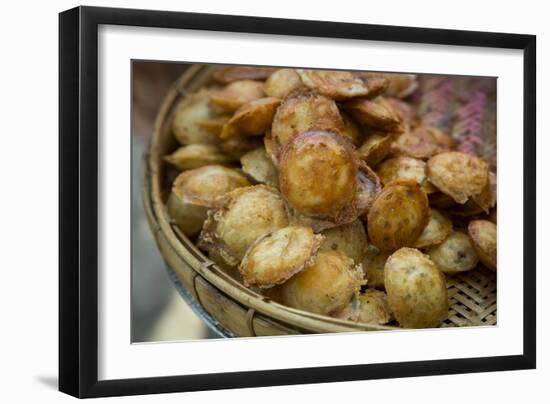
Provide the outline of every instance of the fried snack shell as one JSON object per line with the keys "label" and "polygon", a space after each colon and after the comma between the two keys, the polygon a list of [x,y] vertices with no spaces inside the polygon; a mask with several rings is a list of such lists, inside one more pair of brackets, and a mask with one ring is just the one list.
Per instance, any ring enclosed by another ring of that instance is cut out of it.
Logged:
{"label": "fried snack shell", "polygon": [[263,135],[270,128],[276,109],[280,103],[279,99],[271,97],[266,97],[251,101],[241,106],[223,127],[220,136],[221,139],[226,139],[232,137],[244,135]]}
{"label": "fried snack shell", "polygon": [[222,131],[224,125],[229,121],[231,117],[227,115],[223,115],[218,117],[207,119],[197,121],[197,126],[219,137]]}
{"label": "fried snack shell", "polygon": [[449,236],[453,229],[452,221],[447,216],[435,209],[430,208],[430,218],[428,223],[419,237],[414,244],[414,248],[424,248],[440,244],[442,242]]}
{"label": "fried snack shell", "polygon": [[383,97],[380,96],[374,99],[359,98],[350,100],[343,104],[343,108],[352,115],[352,117],[362,124],[377,129],[393,132],[401,133],[403,129],[400,118],[389,104]]}
{"label": "fried snack shell", "polygon": [[263,185],[257,185],[249,187],[240,188],[226,194],[222,197],[217,199],[215,209],[208,210],[208,214],[199,238],[199,247],[207,251],[216,249],[226,262],[231,265],[236,265],[241,261],[249,247],[260,237],[266,234],[288,226],[288,216],[283,199],[278,191],[271,187]]}
{"label": "fried snack shell", "polygon": [[361,129],[348,114],[341,112],[341,114],[344,124],[344,129],[341,134],[349,138],[352,143],[357,147],[362,144],[363,134]]}
{"label": "fried snack shell", "polygon": [[245,154],[257,148],[262,147],[263,143],[261,138],[257,137],[245,136],[237,136],[222,141],[219,146],[221,150],[229,156],[237,160],[238,160]]}
{"label": "fried snack shell", "polygon": [[224,89],[217,91],[212,91],[210,95],[210,102],[226,112],[232,113],[244,104],[257,99],[263,98],[265,95],[262,82],[247,80],[239,80],[228,84]]}
{"label": "fried snack shell", "polygon": [[408,328],[423,328],[438,327],[448,317],[448,300],[445,276],[430,259],[427,255],[423,254],[417,249],[404,247],[393,253],[388,259],[385,266],[385,284],[389,307],[391,311],[401,326]]}
{"label": "fried snack shell", "polygon": [[485,188],[488,181],[489,172],[487,163],[480,159],[474,156],[459,152],[445,152],[430,158],[427,164],[427,173],[429,181],[434,185],[442,192],[452,197],[458,203],[462,204],[466,203],[469,197],[480,194]]}
{"label": "fried snack shell", "polygon": [[405,98],[411,95],[418,87],[417,76],[412,74],[392,73],[364,72],[363,76],[370,80],[379,79],[384,79],[387,83],[387,87],[385,91],[385,94],[392,97],[401,98]]}
{"label": "fried snack shell", "polygon": [[269,158],[264,147],[260,147],[243,155],[240,160],[242,166],[242,170],[256,181],[262,183],[278,188],[279,184],[278,177],[278,171],[277,169]]}
{"label": "fried snack shell", "polygon": [[202,126],[198,123],[208,120],[216,118],[217,114],[211,107],[209,101],[210,92],[206,90],[202,90],[197,93],[186,95],[176,106],[174,110],[171,126],[172,132],[177,141],[182,145],[195,144],[215,144],[219,142],[218,137]]}
{"label": "fried snack shell", "polygon": [[386,95],[385,99],[387,103],[391,106],[394,111],[402,121],[403,128],[405,132],[411,131],[415,127],[421,125],[421,120],[418,114],[414,108],[410,104],[403,101],[397,98],[393,97],[387,97]]}
{"label": "fried snack shell", "polygon": [[311,90],[331,98],[338,101],[346,100],[352,98],[369,96],[369,90],[366,82],[351,72],[345,71],[315,70],[297,69],[296,71],[305,86]]}
{"label": "fried snack shell", "polygon": [[312,265],[297,274],[280,286],[279,296],[283,304],[299,309],[325,315],[336,313],[344,309],[355,294],[359,292],[361,286],[364,282],[360,265],[355,265],[354,261],[339,251],[319,251]]}
{"label": "fried snack shell", "polygon": [[282,99],[286,98],[290,93],[303,87],[302,81],[301,80],[295,69],[281,69],[276,71],[269,77],[265,83],[264,88],[266,95],[277,98]]}
{"label": "fried snack shell", "polygon": [[216,70],[212,75],[213,79],[221,83],[227,84],[235,81],[246,80],[252,80],[265,81],[274,72],[275,68],[259,67],[233,66],[223,67]]}
{"label": "fried snack shell", "polygon": [[344,132],[344,123],[337,106],[333,100],[322,95],[309,93],[300,93],[299,92],[290,95],[277,109],[272,124],[270,136],[272,143],[271,151],[275,165],[282,148],[285,146],[301,133],[309,130],[313,128],[317,129],[330,130],[340,133]]}
{"label": "fried snack shell", "polygon": [[468,226],[468,233],[473,246],[481,262],[488,268],[496,272],[497,264],[497,229],[496,224],[487,220],[472,220]]}
{"label": "fried snack shell", "polygon": [[382,184],[385,185],[397,179],[413,179],[418,183],[427,194],[435,192],[435,188],[429,182],[426,173],[426,163],[422,160],[404,156],[400,156],[386,160],[377,168],[376,172]]}
{"label": "fried snack shell", "polygon": [[285,147],[281,155],[279,180],[282,194],[291,207],[303,214],[316,216],[335,217],[339,215],[342,210],[352,204],[357,190],[358,162],[352,146],[344,137],[332,132],[316,130],[311,130],[301,134]]}
{"label": "fried snack shell", "polygon": [[376,199],[368,214],[368,236],[372,243],[381,250],[391,252],[405,246],[411,246],[419,237],[428,223],[429,219],[429,209],[427,196],[415,180],[405,180],[401,179],[390,183],[383,189]]}
{"label": "fried snack shell", "polygon": [[358,296],[359,304],[358,316],[357,321],[367,324],[371,324],[384,325],[391,321],[393,318],[388,302],[386,293],[375,289],[369,288]]}
{"label": "fried snack shell", "polygon": [[398,136],[392,145],[391,154],[395,156],[407,156],[419,159],[428,159],[437,154],[450,149],[450,138],[442,132],[434,128],[423,126],[419,126]]}
{"label": "fried snack shell", "polygon": [[208,165],[217,164],[222,164],[226,165],[232,163],[234,159],[222,152],[218,146],[210,144],[190,144],[186,146],[182,146],[170,155],[165,156],[164,160],[180,170],[188,170],[197,168]]}
{"label": "fried snack shell", "polygon": [[248,250],[239,267],[239,271],[243,279],[245,286],[250,287],[268,288],[286,281],[292,276],[308,267],[312,263],[324,237],[313,233],[312,228],[300,226],[289,226],[267,234],[257,239]]}
{"label": "fried snack shell", "polygon": [[365,279],[367,282],[368,287],[380,290],[385,290],[384,281],[384,269],[386,261],[390,254],[386,252],[381,251],[371,243],[365,245],[363,264],[363,270]]}
{"label": "fried snack shell", "polygon": [[367,140],[361,145],[357,151],[358,157],[371,167],[375,167],[386,158],[390,151],[393,140],[393,135],[382,132],[375,132],[368,135]]}
{"label": "fried snack shell", "polygon": [[480,194],[472,196],[472,200],[486,213],[488,214],[491,208],[495,207],[496,203],[497,193],[497,177],[493,172],[489,172],[488,181],[484,189]]}
{"label": "fried snack shell", "polygon": [[431,259],[441,271],[448,274],[452,274],[472,270],[478,264],[478,256],[468,236],[460,230],[454,230],[443,242],[428,249],[427,252]]}
{"label": "fried snack shell", "polygon": [[363,260],[365,246],[367,243],[366,233],[362,223],[360,220],[356,220],[350,223],[341,225],[324,231],[321,233],[325,238],[320,251],[339,251],[351,258],[357,263],[361,263]]}

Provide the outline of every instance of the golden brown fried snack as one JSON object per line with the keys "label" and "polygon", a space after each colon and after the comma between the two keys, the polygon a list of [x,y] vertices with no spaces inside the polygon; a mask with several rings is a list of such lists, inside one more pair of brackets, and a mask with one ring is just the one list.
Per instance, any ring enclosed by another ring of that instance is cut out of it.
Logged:
{"label": "golden brown fried snack", "polygon": [[343,104],[343,108],[348,112],[360,123],[370,127],[386,131],[401,133],[403,130],[402,121],[387,101],[382,97],[380,96],[371,100],[364,98],[351,99]]}
{"label": "golden brown fried snack", "polygon": [[419,248],[423,248],[436,245],[444,241],[452,231],[453,227],[450,219],[436,209],[430,208],[430,218],[428,223],[419,237],[414,244],[414,247]]}
{"label": "golden brown fried snack", "polygon": [[246,135],[263,135],[270,128],[276,109],[280,103],[279,99],[271,97],[266,97],[251,101],[241,106],[223,127],[220,136],[221,140],[237,136]]}
{"label": "golden brown fried snack", "polygon": [[375,246],[370,243],[366,247],[364,252],[363,269],[365,278],[369,287],[381,290],[385,290],[384,281],[384,267],[388,257],[389,257],[389,253],[381,251]]}
{"label": "golden brown fried snack", "polygon": [[359,158],[364,161],[371,167],[375,167],[386,158],[390,151],[393,140],[393,138],[391,134],[380,132],[376,132],[368,135],[367,140],[361,145],[357,151]]}
{"label": "golden brown fried snack", "polygon": [[353,260],[337,250],[318,252],[312,265],[294,276],[280,286],[279,296],[283,304],[299,309],[325,315],[329,315],[341,311],[350,301],[355,294],[359,292],[361,286],[364,282],[362,275],[361,265],[355,265]]}
{"label": "golden brown fried snack", "polygon": [[445,273],[450,274],[467,271],[472,269],[478,264],[478,257],[468,236],[461,231],[454,230],[443,242],[428,249],[427,253],[440,270]]}
{"label": "golden brown fried snack", "polygon": [[355,197],[358,184],[357,180],[359,163],[352,146],[347,139],[333,132],[317,130],[312,130],[303,133],[286,145],[281,154],[279,179],[282,194],[291,207],[299,212],[309,215],[335,218],[341,215],[342,211],[352,205]]}
{"label": "golden brown fried snack", "polygon": [[264,147],[260,147],[243,155],[240,160],[242,166],[242,170],[256,181],[278,188],[279,184],[278,177],[278,171],[269,158]]}
{"label": "golden brown fried snack", "polygon": [[387,87],[385,94],[392,97],[405,98],[412,94],[418,87],[418,83],[416,75],[399,73],[385,73],[367,72],[362,74],[368,79],[383,79],[387,81]]}
{"label": "golden brown fried snack", "polygon": [[379,177],[382,184],[385,185],[392,181],[399,179],[413,179],[418,183],[427,194],[435,192],[435,188],[429,183],[426,173],[426,163],[421,160],[405,156],[401,156],[386,160],[377,168],[376,172]]}
{"label": "golden brown fried snack", "polygon": [[489,172],[489,175],[487,183],[484,189],[480,194],[472,196],[473,201],[486,213],[488,214],[491,208],[495,207],[496,203],[497,193],[497,177],[493,172]]}
{"label": "golden brown fried snack", "polygon": [[414,108],[408,103],[401,100],[397,98],[391,97],[385,97],[386,101],[393,109],[402,121],[403,127],[405,132],[411,131],[415,127],[421,124],[421,120],[420,117]]}
{"label": "golden brown fried snack", "polygon": [[229,168],[216,165],[210,165],[180,173],[174,182],[167,204],[167,209],[170,217],[185,235],[192,235],[200,231],[206,216],[207,207],[213,207],[217,198],[232,190],[251,185],[246,177],[236,170]]}
{"label": "golden brown fried snack", "polygon": [[427,164],[427,173],[429,181],[434,185],[442,192],[452,197],[458,203],[465,204],[469,197],[480,194],[484,189],[488,181],[488,165],[482,160],[474,156],[459,152],[445,152],[432,157]]}
{"label": "golden brown fried snack", "polygon": [[197,121],[197,125],[202,129],[204,129],[213,134],[217,136],[220,135],[224,125],[228,122],[231,117],[226,115],[223,115],[218,117]]}
{"label": "golden brown fried snack", "polygon": [[357,219],[353,222],[328,229],[320,233],[326,237],[321,247],[321,251],[327,251],[336,250],[341,252],[353,259],[356,263],[360,263],[363,261],[364,249],[367,242],[366,232],[361,221]]}
{"label": "golden brown fried snack", "polygon": [[437,327],[448,317],[448,300],[445,276],[427,256],[416,249],[404,247],[393,253],[388,259],[385,266],[385,285],[390,309],[401,326],[408,328],[422,328]]}
{"label": "golden brown fried snack", "polygon": [[301,133],[314,128],[318,129],[331,130],[341,133],[344,131],[344,123],[335,102],[331,99],[317,94],[305,93],[293,93],[279,106],[275,114],[272,124],[270,136],[272,143],[272,158],[277,166],[278,157],[283,147]]}
{"label": "golden brown fried snack", "polygon": [[269,77],[265,83],[264,88],[266,95],[282,99],[286,98],[290,93],[303,87],[302,82],[295,69],[281,69],[276,71]]}
{"label": "golden brown fried snack", "polygon": [[386,324],[392,320],[393,318],[388,302],[386,293],[379,290],[369,288],[364,292],[360,294],[358,298],[359,302],[359,313],[357,321],[367,324],[374,324],[381,325]]}
{"label": "golden brown fried snack", "polygon": [[351,118],[348,114],[340,112],[344,123],[344,128],[341,134],[347,136],[356,147],[361,144],[363,138],[363,134],[361,129]]}
{"label": "golden brown fried snack", "polygon": [[235,111],[243,105],[251,101],[262,98],[265,96],[263,89],[263,83],[261,82],[249,80],[238,80],[240,81],[235,81],[227,85],[224,89],[217,91],[211,91],[210,98],[211,103],[226,111],[231,113]]}
{"label": "golden brown fried snack", "polygon": [[209,211],[199,239],[199,247],[207,251],[216,249],[227,263],[231,265],[237,265],[243,258],[247,250],[259,237],[284,227],[288,226],[288,216],[283,199],[276,189],[263,185],[258,185],[249,187],[240,188],[226,194],[216,201],[216,208]]}
{"label": "golden brown fried snack", "polygon": [[450,138],[442,132],[432,127],[418,126],[412,130],[404,133],[397,137],[392,145],[391,154],[395,156],[407,156],[419,159],[427,159],[451,148],[449,144]]}
{"label": "golden brown fried snack", "polygon": [[244,136],[237,136],[222,141],[219,146],[221,150],[229,156],[235,159],[239,159],[248,152],[263,146],[263,142],[262,139],[258,137]]}
{"label": "golden brown fried snack", "polygon": [[366,82],[351,72],[345,71],[315,70],[297,69],[296,71],[305,86],[309,89],[338,101],[346,100],[352,98],[369,96],[369,91]]}
{"label": "golden brown fried snack", "polygon": [[172,124],[171,128],[174,136],[179,143],[183,145],[200,143],[203,144],[214,144],[219,142],[218,137],[200,125],[199,123],[208,120],[216,118],[217,114],[211,107],[209,103],[209,98],[210,92],[206,90],[202,90],[195,94],[187,94],[184,99],[178,103],[174,110]]}
{"label": "golden brown fried snack", "polygon": [[412,246],[429,222],[429,209],[427,196],[415,180],[401,179],[390,183],[384,187],[376,199],[368,214],[368,231],[369,239],[375,246],[384,251],[394,251],[404,246]]}
{"label": "golden brown fried snack", "polygon": [[361,216],[365,216],[368,212],[381,191],[382,188],[381,183],[376,173],[364,162],[360,160],[359,165],[359,170],[357,179],[358,181],[358,187],[356,195],[355,208],[356,212]]}
{"label": "golden brown fried snack", "polygon": [[265,67],[232,66],[218,68],[212,75],[213,79],[221,83],[227,84],[235,81],[246,80],[255,80],[264,81],[274,72],[275,68]]}
{"label": "golden brown fried snack", "polygon": [[164,157],[164,160],[180,170],[187,170],[197,168],[208,165],[215,164],[227,165],[235,160],[222,152],[218,146],[209,144],[191,144],[189,145],[180,147],[173,153]]}
{"label": "golden brown fried snack", "polygon": [[239,267],[239,271],[244,281],[245,286],[252,287],[268,288],[286,281],[292,276],[308,267],[312,263],[324,237],[313,233],[312,228],[300,226],[289,226],[267,234],[257,239],[248,250]]}
{"label": "golden brown fried snack", "polygon": [[481,262],[488,268],[494,271],[497,269],[497,229],[496,224],[486,220],[474,220],[469,223],[468,228],[468,233],[472,242],[472,244]]}

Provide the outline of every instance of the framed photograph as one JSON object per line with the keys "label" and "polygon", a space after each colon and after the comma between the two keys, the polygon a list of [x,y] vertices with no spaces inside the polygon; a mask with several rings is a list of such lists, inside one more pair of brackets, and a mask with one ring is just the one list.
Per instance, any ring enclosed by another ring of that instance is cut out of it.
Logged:
{"label": "framed photograph", "polygon": [[535,217],[536,37],[527,35],[156,11],[79,7],[59,14],[60,146],[59,390],[79,398],[526,369],[536,368]]}

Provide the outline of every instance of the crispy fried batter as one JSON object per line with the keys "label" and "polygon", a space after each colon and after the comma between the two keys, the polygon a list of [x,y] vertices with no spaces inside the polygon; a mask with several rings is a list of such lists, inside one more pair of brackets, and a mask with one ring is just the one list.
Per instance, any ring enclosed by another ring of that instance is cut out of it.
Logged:
{"label": "crispy fried batter", "polygon": [[367,139],[360,147],[357,151],[359,158],[366,162],[370,167],[375,167],[386,158],[390,151],[393,140],[393,135],[381,132],[375,132],[370,134],[369,134]]}
{"label": "crispy fried batter", "polygon": [[296,71],[300,77],[303,84],[311,90],[336,100],[341,101],[357,97],[364,97],[369,95],[369,89],[366,82],[351,72],[345,71],[315,70],[297,69]]}
{"label": "crispy fried batter", "polygon": [[267,234],[257,239],[248,250],[239,267],[239,271],[244,281],[245,286],[252,287],[268,288],[284,282],[297,273],[303,270],[312,263],[324,237],[313,233],[312,228],[299,226],[289,226]]}
{"label": "crispy fried batter", "polygon": [[468,233],[473,246],[481,262],[488,268],[496,272],[497,264],[497,229],[496,224],[486,220],[474,220],[469,223],[468,228]]}
{"label": "crispy fried batter", "polygon": [[349,115],[341,111],[341,115],[344,123],[344,128],[341,134],[347,136],[356,147],[360,145],[363,139],[363,132],[361,129]]}
{"label": "crispy fried batter", "polygon": [[199,247],[206,250],[217,249],[226,262],[231,265],[236,265],[241,261],[249,247],[255,242],[258,237],[284,227],[288,226],[288,215],[282,197],[276,189],[263,185],[257,185],[249,187],[240,188],[226,194],[216,201],[216,208],[209,211],[199,239]]}
{"label": "crispy fried batter", "polygon": [[226,139],[232,137],[244,135],[263,135],[270,128],[276,109],[280,103],[280,99],[270,97],[263,98],[251,101],[241,106],[223,127],[220,136],[221,139]]}
{"label": "crispy fried batter", "polygon": [[366,232],[361,221],[357,219],[353,222],[335,227],[324,231],[321,233],[326,237],[321,247],[321,251],[325,251],[336,250],[340,251],[352,259],[357,263],[361,263],[363,261],[364,249],[367,242]]}
{"label": "crispy fried batter", "polygon": [[384,267],[388,257],[389,257],[389,253],[381,251],[370,242],[365,248],[363,264],[364,275],[368,286],[374,288],[381,290],[385,290],[384,281]]}
{"label": "crispy fried batter", "polygon": [[446,273],[450,274],[467,271],[475,268],[478,262],[478,257],[468,236],[460,230],[454,230],[443,242],[428,249],[428,253],[430,257],[440,270]]}
{"label": "crispy fried batter", "polygon": [[336,313],[345,307],[359,290],[364,281],[362,275],[361,265],[355,265],[353,260],[338,251],[323,251],[317,253],[315,260],[311,266],[297,274],[280,286],[280,296],[282,303],[295,308],[325,315]]}
{"label": "crispy fried batter", "polygon": [[484,189],[480,194],[472,196],[473,201],[486,213],[488,214],[491,208],[495,207],[496,203],[497,193],[497,177],[493,172],[489,172],[489,175],[487,183]]}
{"label": "crispy fried batter", "polygon": [[278,177],[278,171],[269,158],[264,147],[260,147],[243,155],[240,160],[243,172],[251,176],[256,181],[278,188],[279,184]]}
{"label": "crispy fried batter", "polygon": [[418,87],[418,83],[416,75],[411,74],[393,73],[366,72],[362,74],[369,80],[379,79],[377,80],[383,79],[387,81],[387,88],[385,92],[386,95],[399,98],[405,98],[412,94]]}
{"label": "crispy fried batter", "polygon": [[302,81],[301,80],[295,69],[281,69],[276,71],[269,77],[265,83],[264,88],[266,95],[282,99],[286,98],[290,93],[303,87]]}
{"label": "crispy fried batter", "polygon": [[263,143],[261,138],[257,137],[245,136],[237,136],[222,141],[219,146],[222,151],[231,157],[235,159],[239,159],[246,153],[262,146]]}
{"label": "crispy fried batter", "polygon": [[450,219],[436,209],[430,208],[430,218],[428,223],[419,237],[414,244],[414,247],[419,248],[423,248],[436,245],[444,241],[452,231],[453,227]]}
{"label": "crispy fried batter", "polygon": [[382,291],[369,288],[358,296],[359,303],[359,313],[357,321],[367,324],[374,324],[381,325],[386,324],[392,320],[393,318],[388,302],[387,295]]}
{"label": "crispy fried batter", "polygon": [[368,214],[368,232],[369,238],[374,245],[382,250],[391,252],[401,247],[413,245],[429,221],[429,210],[428,201],[425,193],[415,180],[401,179],[388,184],[378,196]]}
{"label": "crispy fried batter", "polygon": [[437,154],[450,149],[447,139],[451,139],[446,134],[434,128],[423,126],[418,126],[412,130],[404,133],[397,137],[392,145],[391,154],[395,156],[407,156],[419,159],[428,159]]}
{"label": "crispy fried batter", "polygon": [[237,66],[228,66],[217,69],[212,75],[213,79],[221,83],[227,84],[235,81],[246,80],[257,80],[261,81],[265,80],[273,73],[275,69],[270,67],[259,67]]}
{"label": "crispy fried batter", "polygon": [[224,89],[217,91],[213,91],[210,95],[210,101],[217,106],[227,112],[233,112],[243,105],[251,101],[265,97],[264,96],[263,83],[257,81],[247,80],[238,80],[240,81],[235,81],[227,85]]}
{"label": "crispy fried batter", "polygon": [[343,104],[343,108],[347,111],[360,123],[370,127],[386,131],[401,133],[403,130],[402,121],[387,101],[382,97],[380,96],[371,100],[364,98],[351,99]]}
{"label": "crispy fried batter", "polygon": [[228,122],[231,117],[226,115],[223,115],[218,117],[207,119],[197,121],[198,127],[202,128],[215,135],[218,136],[220,135],[224,125]]}
{"label": "crispy fried batter", "polygon": [[201,167],[206,165],[215,164],[220,164],[227,165],[234,161],[234,159],[223,153],[218,146],[209,144],[190,144],[179,148],[170,155],[164,156],[164,160],[180,170],[187,170]]}
{"label": "crispy fried batter", "polygon": [[445,276],[428,257],[416,249],[404,247],[398,250],[389,257],[385,266],[385,283],[389,306],[400,325],[407,328],[424,328],[437,327],[448,317],[448,300]]}
{"label": "crispy fried batter", "polygon": [[452,197],[458,203],[464,204],[469,197],[480,194],[484,189],[488,180],[488,165],[482,160],[474,156],[459,152],[445,152],[432,157],[427,164],[427,170],[428,178],[432,184],[436,186],[440,191]]}
{"label": "crispy fried batter", "polygon": [[385,185],[392,181],[399,179],[414,179],[422,188],[427,194],[435,192],[435,188],[429,182],[426,173],[426,164],[424,161],[409,157],[401,156],[386,160],[377,168],[376,172],[380,179],[383,185]]}

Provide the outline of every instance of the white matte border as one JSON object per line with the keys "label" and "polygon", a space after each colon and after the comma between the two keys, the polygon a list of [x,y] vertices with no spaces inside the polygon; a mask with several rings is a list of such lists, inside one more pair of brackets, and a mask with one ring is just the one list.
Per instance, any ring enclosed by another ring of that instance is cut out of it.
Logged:
{"label": "white matte border", "polygon": [[[99,219],[98,376],[99,380],[240,371],[476,357],[521,354],[523,350],[523,246],[521,241],[523,198],[523,167],[519,163],[523,154],[523,64],[522,51],[481,48],[392,43],[365,41],[208,32],[116,26],[100,26],[98,36]],[[459,328],[283,337],[244,338],[228,340],[205,340],[170,343],[130,344],[130,213],[129,209],[131,164],[130,146],[131,120],[130,77],[131,59],[272,65],[493,76],[498,77],[498,216],[499,223],[498,244],[498,327]]]}

